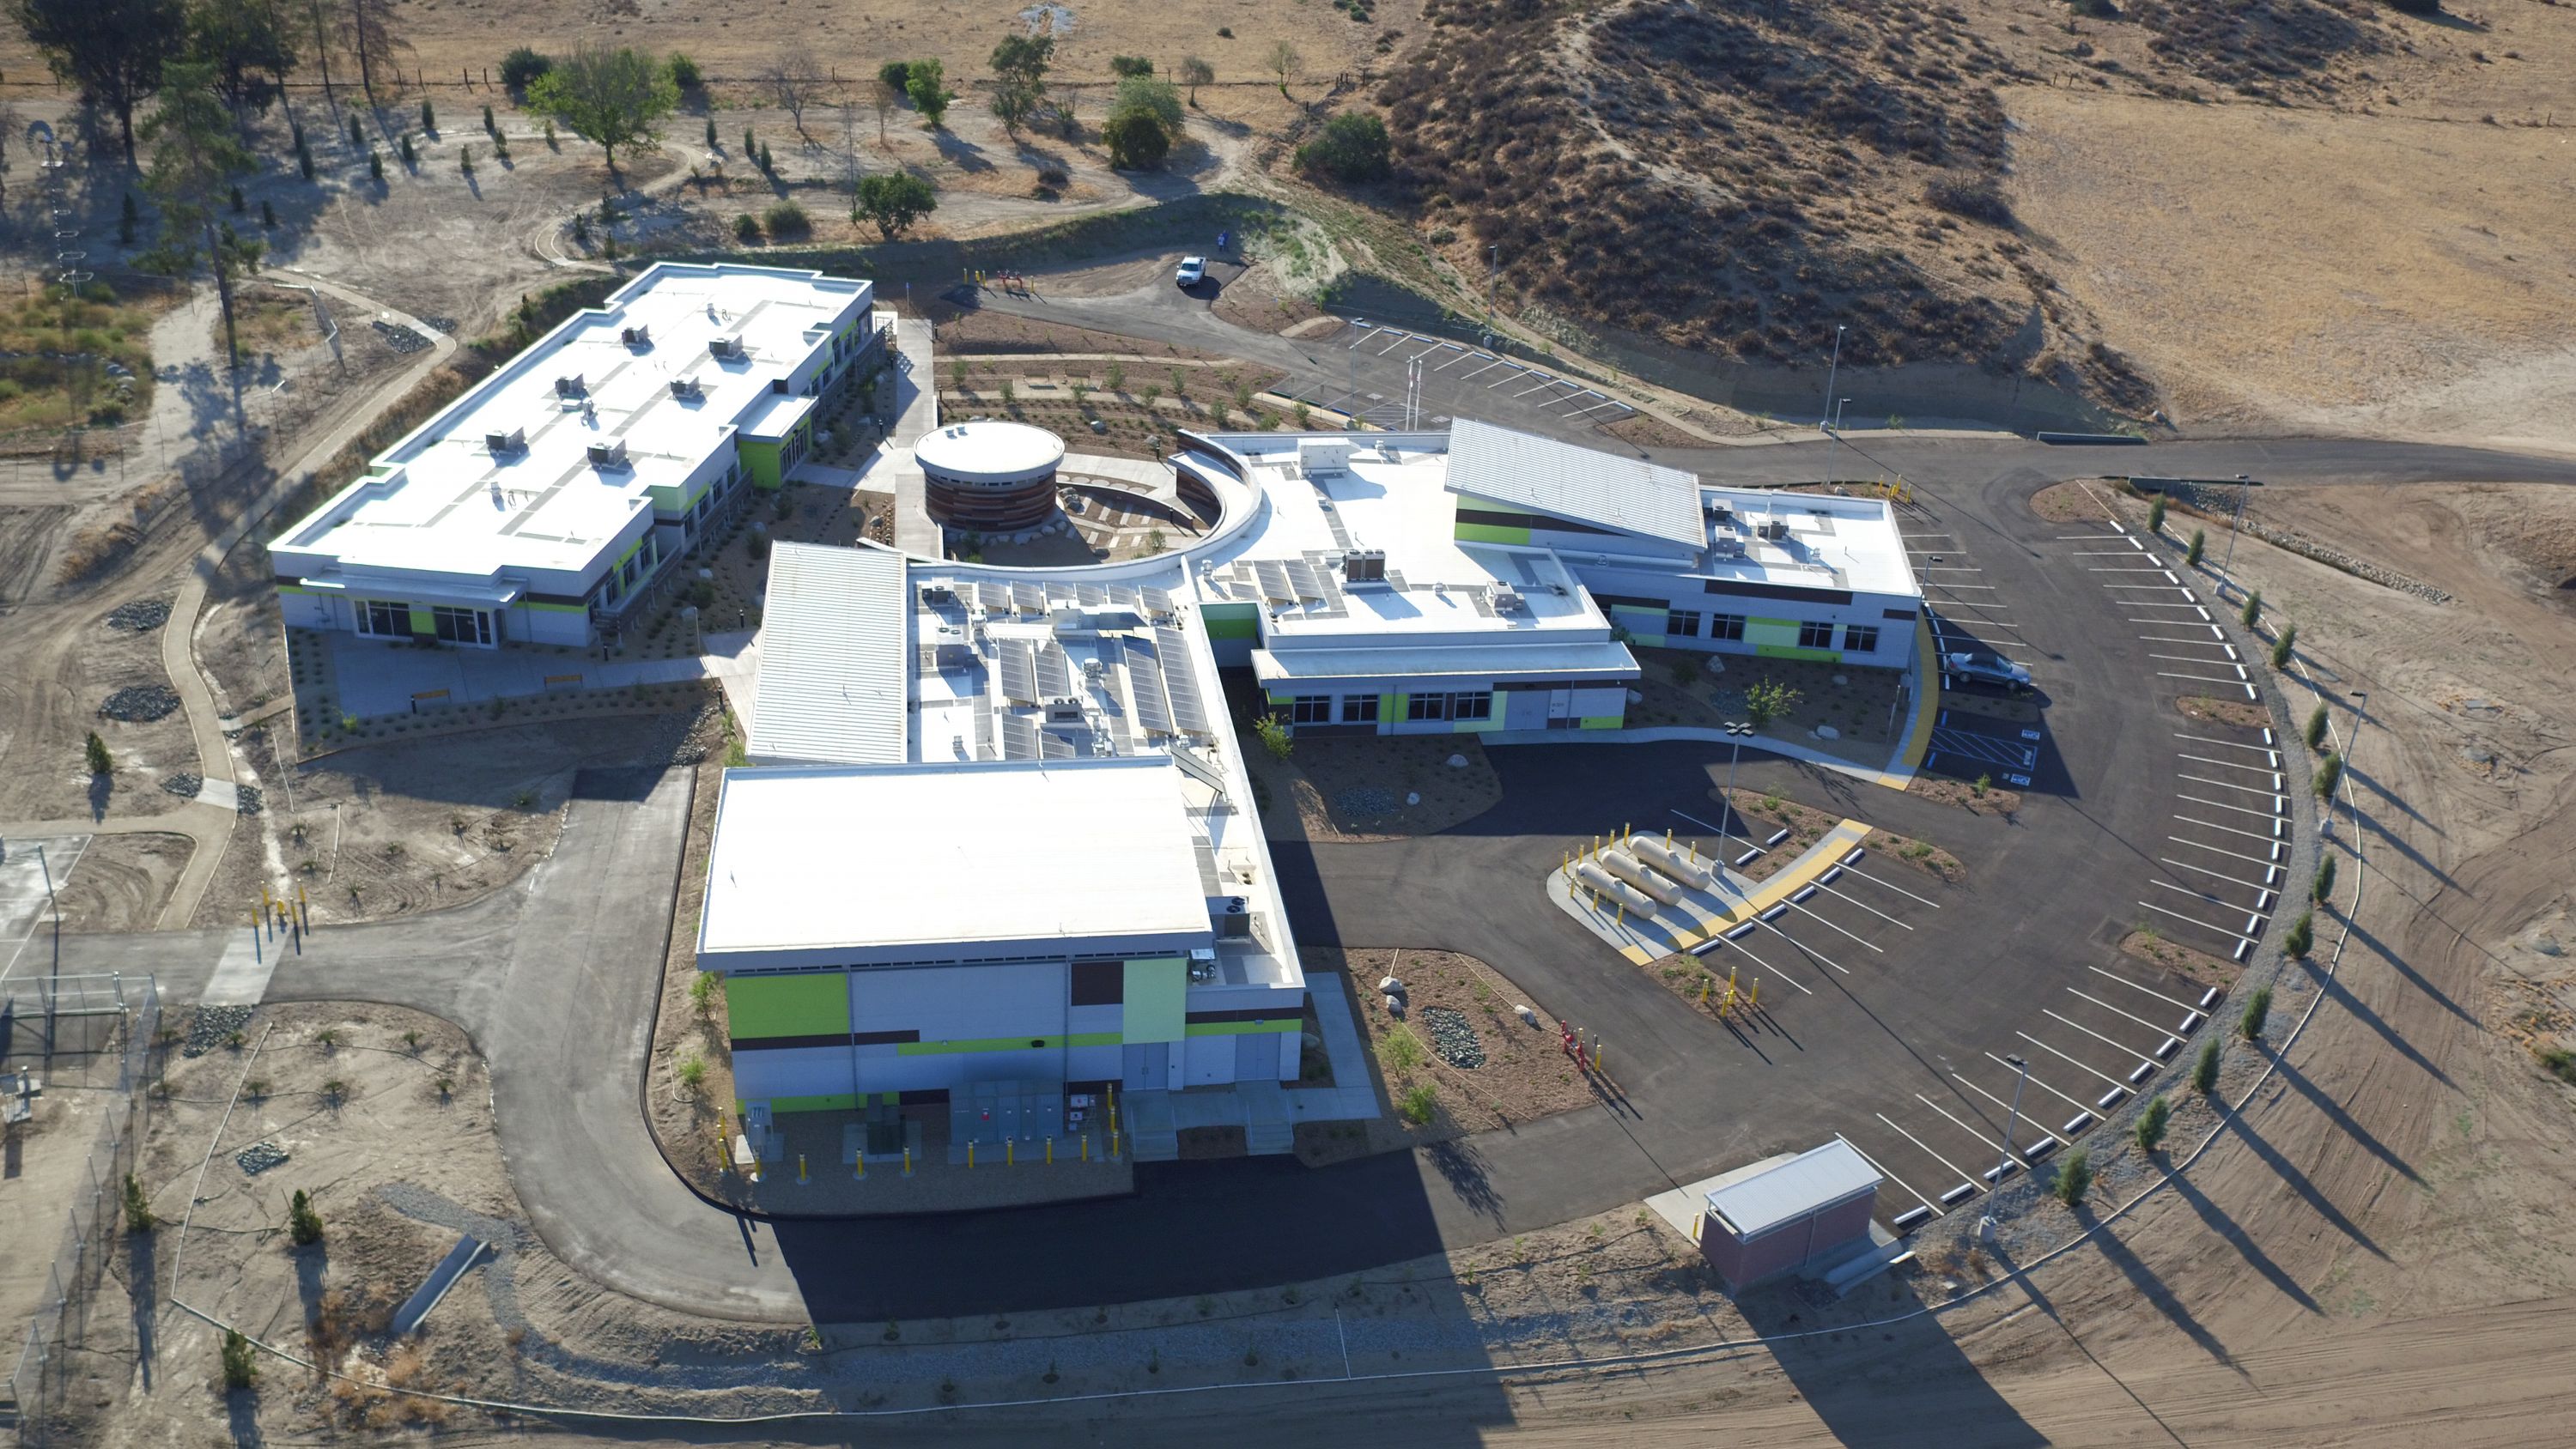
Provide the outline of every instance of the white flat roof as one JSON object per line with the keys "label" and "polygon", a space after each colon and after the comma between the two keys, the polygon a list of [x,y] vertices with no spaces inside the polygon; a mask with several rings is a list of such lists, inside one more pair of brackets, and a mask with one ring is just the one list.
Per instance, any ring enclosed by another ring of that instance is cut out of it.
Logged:
{"label": "white flat roof", "polygon": [[698,942],[700,953],[837,950],[886,956],[947,945],[1211,933],[1211,928],[1177,767],[1159,756],[1054,762],[733,769],[724,776],[709,860],[708,887]]}
{"label": "white flat roof", "polygon": [[1882,1177],[1855,1148],[1838,1138],[1772,1167],[1730,1182],[1706,1194],[1706,1207],[1739,1239],[1752,1238],[1817,1209],[1878,1188]]}
{"label": "white flat roof", "polygon": [[1048,430],[1008,420],[988,419],[950,424],[922,436],[914,446],[914,460],[921,466],[950,476],[1003,482],[1034,478],[1059,468],[1066,450],[1062,440]]}
{"label": "white flat roof", "polygon": [[[1891,504],[1882,499],[1770,489],[1759,490],[1713,487],[1702,490],[1705,503],[1726,505],[1728,515],[1708,522],[1709,549],[1692,573],[1718,580],[1918,597],[1920,593]],[[1775,541],[1760,537],[1763,523],[1786,523],[1788,535]]]}
{"label": "white flat roof", "polygon": [[907,754],[908,605],[904,557],[888,551],[782,543],[773,548],[761,638],[762,664],[745,749],[755,759],[844,764],[902,762]]}
{"label": "white flat roof", "polygon": [[[370,486],[336,524],[326,514],[297,522],[278,547],[334,559],[346,569],[489,574],[504,570],[581,570],[651,502],[651,489],[683,487],[743,419],[795,411],[800,399],[773,393],[771,384],[805,363],[838,325],[864,313],[873,293],[868,282],[772,268],[662,264],[647,271],[599,308],[579,312],[373,461],[393,476]],[[588,455],[592,445],[624,445],[624,467],[598,467]],[[711,355],[710,342],[738,338],[745,354],[737,360]],[[523,446],[495,454],[486,437],[522,434]],[[696,382],[699,396],[676,397],[669,384],[680,377]],[[579,382],[559,395],[558,378]]]}
{"label": "white flat roof", "polygon": [[1688,472],[1462,418],[1452,424],[1448,447],[1448,486],[1459,493],[1697,549],[1704,544],[1696,476]]}

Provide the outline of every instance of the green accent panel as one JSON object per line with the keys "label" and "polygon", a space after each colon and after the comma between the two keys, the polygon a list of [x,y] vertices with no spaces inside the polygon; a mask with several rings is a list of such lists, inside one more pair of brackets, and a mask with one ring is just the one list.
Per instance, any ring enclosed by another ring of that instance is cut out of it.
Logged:
{"label": "green accent panel", "polygon": [[1070,1047],[1087,1047],[1116,1046],[1122,1044],[1122,1034],[1118,1032],[1074,1033],[1065,1039],[1065,1044]]}
{"label": "green accent panel", "polygon": [[305,594],[313,592],[297,586],[280,584],[276,586],[276,591],[280,594]]}
{"label": "green accent panel", "polygon": [[1280,1019],[1197,1023],[1187,1025],[1187,1035],[1191,1037],[1206,1037],[1251,1034],[1284,1034],[1298,1032],[1301,1027],[1301,1018],[1289,1017]]}
{"label": "green accent panel", "polygon": [[1257,638],[1258,628],[1254,607],[1246,604],[1203,605],[1201,612],[1202,623],[1210,640]]}
{"label": "green accent panel", "polygon": [[1796,629],[1800,621],[1764,616],[1748,616],[1747,624],[1757,624]]}
{"label": "green accent panel", "polygon": [[1381,694],[1379,722],[1383,724],[1404,722],[1409,694],[1404,692]]}
{"label": "green accent panel", "polygon": [[1499,710],[1484,720],[1452,720],[1452,733],[1469,734],[1499,731],[1504,723]]}
{"label": "green accent panel", "polygon": [[1099,1042],[1061,1036],[1031,1036],[915,1042],[896,1044],[897,1057],[977,1053],[1061,1048],[1070,1045],[1093,1045],[1116,1044],[1116,1034],[1084,1034],[1103,1038]]}
{"label": "green accent panel", "polygon": [[635,555],[642,549],[650,534],[649,529],[638,535],[612,562],[612,567],[621,567],[627,559]]}
{"label": "green accent panel", "polygon": [[771,976],[735,976],[727,979],[724,992],[732,1039],[739,1040],[784,1036],[812,1036],[850,1031],[848,985],[841,972]]}
{"label": "green accent panel", "polygon": [[436,631],[435,619],[431,610],[426,608],[413,608],[409,610],[410,631],[416,635],[434,635]]}
{"label": "green accent panel", "polygon": [[1499,544],[1526,545],[1530,543],[1530,530],[1525,527],[1490,525],[1467,522],[1455,524],[1454,538],[1459,541]]}
{"label": "green accent panel", "polygon": [[803,1096],[784,1096],[767,1099],[773,1114],[809,1111],[855,1110],[858,1105],[857,1095],[853,1093]]}
{"label": "green accent panel", "polygon": [[1835,650],[1765,643],[1757,646],[1755,653],[1763,657],[1768,657],[1832,663],[1841,662],[1842,654]]}
{"label": "green accent panel", "polygon": [[579,604],[562,604],[542,602],[526,601],[517,606],[534,611],[582,614],[587,612],[587,606]]}
{"label": "green accent panel", "polygon": [[1186,1024],[1186,961],[1180,956],[1128,960],[1124,964],[1123,991],[1123,1041],[1127,1043],[1169,1042],[1184,1039]]}
{"label": "green accent panel", "polygon": [[782,485],[779,445],[773,442],[750,440],[739,440],[738,451],[748,470],[752,484],[761,490],[774,491]]}
{"label": "green accent panel", "polygon": [[1759,646],[1782,645],[1796,647],[1799,639],[1799,625],[1794,621],[1757,618],[1748,618],[1744,632],[1743,643]]}
{"label": "green accent panel", "polygon": [[1623,716],[1589,716],[1580,718],[1580,728],[1589,730],[1594,729],[1614,729],[1621,728],[1625,722]]}

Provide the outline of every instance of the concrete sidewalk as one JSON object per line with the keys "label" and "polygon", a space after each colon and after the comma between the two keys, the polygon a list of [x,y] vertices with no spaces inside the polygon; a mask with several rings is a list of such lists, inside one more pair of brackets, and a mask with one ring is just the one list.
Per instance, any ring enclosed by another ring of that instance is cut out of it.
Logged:
{"label": "concrete sidewalk", "polygon": [[706,658],[604,661],[579,654],[541,653],[515,649],[421,648],[335,631],[320,636],[337,679],[340,709],[361,719],[406,715],[421,707],[449,707],[498,699],[688,681],[719,674]]}

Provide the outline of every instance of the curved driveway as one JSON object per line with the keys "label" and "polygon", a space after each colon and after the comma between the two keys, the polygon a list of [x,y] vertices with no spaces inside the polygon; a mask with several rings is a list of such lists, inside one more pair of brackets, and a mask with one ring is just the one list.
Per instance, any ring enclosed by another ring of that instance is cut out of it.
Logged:
{"label": "curved driveway", "polygon": [[[1719,752],[1704,746],[1537,746],[1497,753],[1506,803],[1445,835],[1378,845],[1274,849],[1301,936],[1310,942],[1455,948],[1495,962],[1553,1011],[1604,1033],[1625,1099],[1440,1148],[1310,1171],[1285,1158],[1139,1166],[1135,1198],[996,1215],[753,1225],[700,1201],[663,1168],[636,1105],[686,811],[687,779],[586,774],[557,852],[519,888],[458,911],[326,932],[271,981],[271,999],[368,999],[420,1007],[457,1021],[482,1045],[496,1080],[496,1119],[516,1190],[550,1249],[601,1282],[680,1311],[773,1321],[846,1321],[1066,1306],[1247,1287],[1343,1272],[1562,1221],[1833,1129],[1908,1091],[1950,1092],[1945,1067],[1988,1045],[2128,913],[2148,831],[2165,806],[2138,771],[2167,724],[2138,707],[2135,665],[2092,643],[2110,611],[2095,586],[2043,567],[2042,527],[2017,502],[2046,480],[2120,470],[2341,480],[2494,479],[2576,482],[2576,462],[2410,445],[2286,442],[2063,450],[2023,442],[1936,441],[1886,449],[2033,624],[2062,774],[2010,824],[1811,774],[1797,793],[1848,796],[1851,814],[1940,841],[1972,864],[1971,882],[1942,892],[1901,955],[1845,985],[1819,971],[1818,994],[1777,1011],[1785,1033],[1740,1039],[1606,953],[1529,887],[1570,840],[1705,803]],[[159,969],[174,1000],[194,994],[225,933],[65,938],[65,969]],[[1820,446],[1725,450],[1727,475],[1778,480],[1816,476]],[[1748,761],[1743,782],[1761,787],[1806,771]]]}

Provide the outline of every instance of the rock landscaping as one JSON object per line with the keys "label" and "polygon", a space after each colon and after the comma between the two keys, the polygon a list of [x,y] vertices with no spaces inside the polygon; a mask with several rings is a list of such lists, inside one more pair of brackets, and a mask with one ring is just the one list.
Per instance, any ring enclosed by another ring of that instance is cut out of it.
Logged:
{"label": "rock landscaping", "polygon": [[120,605],[106,615],[105,622],[109,628],[121,631],[139,633],[159,628],[167,621],[171,611],[171,603],[166,600],[137,600]]}
{"label": "rock landscaping", "polygon": [[228,1045],[233,1034],[245,1029],[256,1008],[248,1005],[200,1007],[189,1025],[182,1051],[183,1056],[193,1058],[219,1047]]}
{"label": "rock landscaping", "polygon": [[272,1143],[263,1141],[244,1149],[235,1155],[236,1163],[246,1175],[252,1176],[281,1165],[290,1160],[290,1154]]}
{"label": "rock landscaping", "polygon": [[409,355],[430,349],[434,344],[429,337],[408,327],[379,320],[371,321],[371,326],[397,354]]}
{"label": "rock landscaping", "polygon": [[194,799],[201,793],[203,782],[201,775],[190,772],[174,772],[162,777],[159,783],[163,791],[184,799]]}
{"label": "rock landscaping", "polygon": [[181,708],[181,697],[165,684],[123,686],[106,697],[98,712],[102,717],[127,722],[148,722],[164,718]]}
{"label": "rock landscaping", "polygon": [[1452,1067],[1471,1069],[1484,1064],[1485,1052],[1473,1027],[1462,1013],[1451,1007],[1425,1007],[1420,1018],[1433,1050]]}

